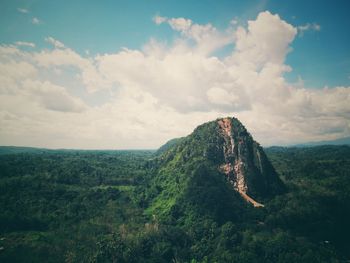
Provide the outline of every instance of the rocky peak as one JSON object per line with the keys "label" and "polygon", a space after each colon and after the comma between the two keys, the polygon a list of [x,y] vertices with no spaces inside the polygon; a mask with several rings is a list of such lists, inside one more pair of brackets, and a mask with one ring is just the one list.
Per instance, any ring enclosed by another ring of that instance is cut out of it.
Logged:
{"label": "rocky peak", "polygon": [[[226,175],[228,180],[233,186],[236,191],[248,202],[254,205],[254,207],[263,207],[264,205],[256,201],[247,194],[248,187],[246,179],[246,163],[245,161],[247,156],[244,156],[244,152],[246,152],[247,143],[244,137],[240,139],[238,134],[235,134],[231,131],[238,129],[233,129],[232,124],[232,119],[228,118],[224,118],[217,121],[220,128],[221,133],[224,139],[223,149],[224,157],[224,163],[220,165],[219,169]],[[234,135],[236,136],[237,146],[235,142]],[[239,129],[243,129],[240,126]]]}
{"label": "rocky peak", "polygon": [[[186,171],[187,167],[197,167],[198,164],[204,163],[209,165],[224,175],[234,190],[238,192],[244,200],[250,203],[255,207],[263,207],[263,201],[273,196],[283,192],[285,188],[264,152],[262,148],[252,137],[243,125],[238,119],[228,117],[215,120],[201,125],[196,128],[193,133],[186,137],[178,140],[174,143],[161,154],[159,159],[162,167],[166,165],[173,168],[177,168],[181,171]],[[197,164],[193,165],[194,161]]]}

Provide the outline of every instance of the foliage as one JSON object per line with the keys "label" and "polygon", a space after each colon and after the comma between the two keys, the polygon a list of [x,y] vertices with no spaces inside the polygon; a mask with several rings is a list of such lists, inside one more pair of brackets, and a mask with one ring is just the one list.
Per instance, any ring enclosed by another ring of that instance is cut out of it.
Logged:
{"label": "foliage", "polygon": [[[350,209],[350,146],[328,146],[308,148],[269,148],[265,150],[269,158],[289,189],[285,194],[279,195],[266,202],[264,208],[257,209],[244,202],[216,169],[216,158],[205,158],[216,151],[215,144],[218,139],[202,126],[195,137],[183,138],[159,155],[149,151],[56,151],[30,149],[29,153],[22,149],[0,149],[0,203],[2,211],[0,215],[0,262],[194,262],[343,262],[349,259]],[[208,144],[201,145],[202,138],[208,138]]]}

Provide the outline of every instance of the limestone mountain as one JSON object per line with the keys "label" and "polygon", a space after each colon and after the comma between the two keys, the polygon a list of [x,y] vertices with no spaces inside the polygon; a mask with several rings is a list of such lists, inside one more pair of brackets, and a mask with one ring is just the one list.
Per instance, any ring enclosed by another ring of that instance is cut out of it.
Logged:
{"label": "limestone mountain", "polygon": [[240,121],[235,118],[222,118],[198,126],[191,134],[186,137],[170,141],[158,150],[158,155],[153,161],[154,175],[151,181],[150,207],[148,211],[154,214],[165,213],[173,213],[189,205],[195,206],[199,211],[213,213],[215,217],[219,215],[220,211],[215,212],[216,209],[234,209],[245,204],[262,207],[264,202],[275,195],[283,192],[285,188],[260,145],[255,141]]}
{"label": "limestone mountain", "polygon": [[221,161],[220,169],[223,171],[227,178],[234,188],[247,201],[251,203],[256,207],[261,207],[263,205],[255,201],[254,198],[262,199],[281,192],[283,189],[283,185],[265,154],[262,148],[252,137],[238,120],[234,118],[226,118],[217,120],[217,123],[219,127],[219,133],[223,139],[222,145],[224,157]]}

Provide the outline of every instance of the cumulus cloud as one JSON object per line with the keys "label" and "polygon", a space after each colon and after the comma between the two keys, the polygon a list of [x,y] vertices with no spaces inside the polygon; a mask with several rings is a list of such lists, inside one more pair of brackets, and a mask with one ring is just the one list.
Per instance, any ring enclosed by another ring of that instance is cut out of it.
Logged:
{"label": "cumulus cloud", "polygon": [[250,109],[250,102],[248,97],[246,96],[242,97],[242,94],[238,94],[237,90],[232,92],[227,89],[220,87],[214,87],[207,90],[206,94],[209,101],[210,102],[215,105],[219,105],[221,110],[224,110],[226,107],[228,111],[232,111],[233,109],[240,110],[238,109],[243,109],[247,110]]}
{"label": "cumulus cloud", "polygon": [[167,18],[166,17],[162,17],[162,16],[157,15],[153,17],[153,21],[158,25],[159,25],[167,21]]}
{"label": "cumulus cloud", "polygon": [[266,11],[259,14],[256,20],[248,21],[248,28],[239,27],[236,32],[236,48],[230,60],[233,63],[244,64],[255,67],[257,69],[261,68],[264,64],[269,63],[281,64],[283,63],[288,52],[291,50],[289,46],[297,33],[297,29],[284,21],[277,15],[272,15],[270,12]]}
{"label": "cumulus cloud", "polygon": [[88,62],[88,60],[83,58],[79,54],[68,48],[60,49],[56,48],[52,50],[43,50],[37,53],[33,53],[32,59],[34,59],[39,65],[44,67],[57,66],[57,67],[62,66],[67,66],[71,65],[76,67],[79,68],[83,68]]}
{"label": "cumulus cloud", "polygon": [[21,61],[17,62],[17,61],[12,60],[7,62],[0,62],[0,84],[1,82],[0,90],[0,94],[11,94],[15,95],[18,91],[18,83],[26,79],[35,78],[38,71],[36,67],[29,63],[25,61]]}
{"label": "cumulus cloud", "polygon": [[35,44],[31,42],[19,41],[15,42],[15,45],[20,46],[22,46],[34,48],[35,46]]}
{"label": "cumulus cloud", "polygon": [[169,24],[174,30],[179,31],[183,33],[188,33],[189,29],[191,28],[192,22],[190,19],[186,19],[181,17],[179,18],[172,18],[167,20]]}
{"label": "cumulus cloud", "polygon": [[64,112],[81,112],[85,109],[85,105],[81,99],[71,96],[64,87],[59,86],[46,81],[44,82],[29,80],[25,80],[22,84],[22,88],[21,92],[29,97],[33,100],[35,100],[42,106],[46,109],[55,111]]}
{"label": "cumulus cloud", "polygon": [[319,31],[321,30],[321,26],[319,24],[315,23],[306,23],[308,24],[301,25],[297,27],[298,30],[300,35],[304,34],[305,31]]}
{"label": "cumulus cloud", "polygon": [[225,33],[218,30],[213,25],[209,23],[204,25],[196,24],[192,20],[181,17],[177,18],[165,18],[167,17],[156,16],[153,21],[157,24],[168,23],[172,29],[181,33],[183,37],[195,41],[196,45],[196,52],[204,55],[208,55],[217,50],[234,42],[234,36],[229,28]]}
{"label": "cumulus cloud", "polygon": [[236,25],[238,24],[238,20],[239,19],[235,18],[231,20],[230,23],[230,24],[235,26]]}
{"label": "cumulus cloud", "polygon": [[37,17],[35,17],[33,18],[32,18],[31,22],[33,23],[31,24],[38,25],[42,23],[41,19],[40,21]]}
{"label": "cumulus cloud", "polygon": [[24,8],[17,8],[17,11],[21,13],[25,13],[23,14],[29,13],[29,10]]}
{"label": "cumulus cloud", "polygon": [[[248,21],[247,27],[228,25],[227,29],[219,30],[211,24],[201,25],[185,18],[169,18],[156,16],[152,19],[157,24],[167,24],[178,34],[173,43],[167,44],[152,39],[141,49],[124,49],[117,52],[94,56],[87,54],[83,56],[51,37],[45,38],[53,47],[37,51],[23,51],[20,45],[0,46],[0,78],[2,85],[0,89],[0,143],[58,147],[95,148],[155,148],[168,139],[188,134],[196,126],[206,121],[225,116],[236,116],[243,122],[257,140],[265,145],[297,143],[304,141],[332,139],[350,135],[350,87],[338,87],[319,89],[310,89],[301,82],[291,83],[285,79],[284,74],[294,69],[284,63],[299,29],[278,16],[266,11],[259,14],[255,20]],[[214,57],[215,52],[229,44],[233,44],[232,53],[223,58]],[[90,101],[107,95],[107,100],[97,104]],[[32,138],[25,142],[18,138]],[[61,71],[59,79],[55,76]]]}
{"label": "cumulus cloud", "polygon": [[54,47],[59,48],[63,48],[66,46],[63,43],[51,37],[47,37],[46,36],[45,41],[53,45]]}
{"label": "cumulus cloud", "polygon": [[0,88],[0,100],[3,104],[6,101],[10,101],[15,98],[17,99],[20,97],[24,100],[26,99],[32,103],[32,102],[36,101],[38,105],[46,109],[65,112],[80,112],[85,109],[85,105],[81,99],[73,96],[63,87],[44,80],[40,80],[40,75],[43,74],[40,63],[35,59],[38,54],[21,51],[18,47],[11,47],[13,52],[8,52],[9,47],[4,47],[0,48],[0,56],[1,60],[0,65],[0,79],[2,84]]}

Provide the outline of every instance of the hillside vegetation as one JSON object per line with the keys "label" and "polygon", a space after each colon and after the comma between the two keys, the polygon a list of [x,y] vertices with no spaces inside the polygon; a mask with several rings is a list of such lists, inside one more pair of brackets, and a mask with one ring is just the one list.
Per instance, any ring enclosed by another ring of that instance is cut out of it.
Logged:
{"label": "hillside vegetation", "polygon": [[[0,215],[0,262],[249,262],[344,262],[349,259],[350,211],[350,146],[326,146],[307,148],[269,148],[264,150],[288,189],[285,193],[266,199],[264,208],[255,208],[246,202],[230,187],[225,178],[202,153],[206,151],[194,138],[177,140],[159,154],[149,151],[47,151],[23,150],[15,152],[2,148],[0,158],[0,203],[2,211]],[[215,145],[215,135],[205,134]]]}

